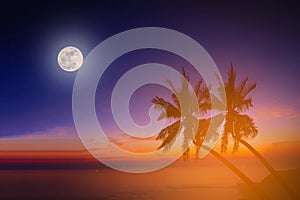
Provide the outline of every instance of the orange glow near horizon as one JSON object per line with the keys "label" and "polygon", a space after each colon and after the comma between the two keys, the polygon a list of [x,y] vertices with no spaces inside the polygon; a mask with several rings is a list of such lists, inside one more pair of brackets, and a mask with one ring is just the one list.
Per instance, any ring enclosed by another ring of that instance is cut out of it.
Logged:
{"label": "orange glow near horizon", "polygon": [[[75,138],[70,136],[69,140],[63,140],[63,146],[58,143],[59,139],[45,140],[42,139],[38,140],[11,139],[0,140],[0,159],[89,159],[93,158],[90,154],[84,147],[79,140],[79,138]],[[249,142],[260,152],[269,156],[282,155],[300,155],[299,149],[300,141],[288,142],[260,145],[255,145],[255,141]],[[141,153],[154,151],[160,142],[153,140],[139,140],[135,139],[131,141],[127,139],[124,143],[118,144],[116,143],[121,149],[136,153]],[[241,144],[238,152],[232,153],[230,148],[233,144],[229,144],[228,152],[223,156],[230,157],[253,157],[253,155],[244,147]],[[217,152],[220,152],[220,145],[216,144],[214,148]],[[191,148],[191,159],[194,155],[194,148]]]}

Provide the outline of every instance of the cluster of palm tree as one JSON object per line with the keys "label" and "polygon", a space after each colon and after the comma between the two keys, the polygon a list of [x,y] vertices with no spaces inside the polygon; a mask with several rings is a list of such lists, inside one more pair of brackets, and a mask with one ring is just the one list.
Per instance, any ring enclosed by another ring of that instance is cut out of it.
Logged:
{"label": "cluster of palm tree", "polygon": [[[209,118],[201,118],[199,117],[211,110],[212,101],[218,101],[218,103],[224,103],[210,92],[210,87],[205,86],[202,80],[199,80],[192,91],[187,88],[190,83],[188,76],[183,67],[182,73],[183,77],[181,81],[181,88],[175,89],[171,81],[168,82],[172,89],[172,102],[157,96],[151,100],[155,104],[156,108],[161,110],[161,114],[158,119],[159,120],[164,118],[173,119],[173,123],[162,129],[159,133],[156,139],[163,141],[157,149],[162,149],[167,150],[171,148],[179,133],[184,135],[183,148],[183,159],[188,160],[190,153],[189,143],[192,143],[196,149],[196,156],[198,156],[200,149],[204,149],[208,151],[228,167],[247,184],[254,190],[261,199],[269,199],[265,193],[260,188],[235,166],[223,157],[221,154],[226,152],[229,144],[229,139],[233,139],[233,152],[238,151],[241,144],[251,151],[258,159],[269,171],[277,181],[286,191],[292,199],[298,199],[293,190],[288,186],[277,172],[245,139],[257,137],[258,131],[253,119],[248,115],[244,113],[252,106],[252,98],[250,94],[256,87],[256,83],[248,84],[248,77],[244,78],[238,85],[236,79],[236,75],[232,63],[228,73],[227,81],[224,86],[226,95],[226,106],[224,102],[226,110],[225,117],[225,122],[221,136],[221,153],[218,152],[205,145],[205,141],[209,135],[208,130],[213,117]],[[193,104],[184,105],[180,105],[179,100],[182,96],[191,97],[190,92],[194,93],[197,99],[197,109],[195,109]],[[188,123],[186,122],[192,118],[193,123]],[[196,110],[201,113],[194,114]],[[197,125],[193,122],[197,121]]]}

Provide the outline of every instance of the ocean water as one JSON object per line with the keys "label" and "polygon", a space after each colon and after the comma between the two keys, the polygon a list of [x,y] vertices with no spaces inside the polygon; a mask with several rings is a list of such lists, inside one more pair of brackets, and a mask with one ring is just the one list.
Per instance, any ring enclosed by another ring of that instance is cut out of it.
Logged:
{"label": "ocean water", "polygon": [[238,193],[237,185],[242,182],[229,170],[221,164],[215,164],[209,163],[198,164],[198,162],[192,161],[188,163],[182,163],[154,172],[142,174],[129,174],[110,169],[76,170],[0,170],[0,189],[1,199],[92,199],[187,199],[191,200],[196,199],[239,199],[243,197]]}
{"label": "ocean water", "polygon": [[[231,200],[248,199],[239,192],[238,187],[242,182],[236,175],[220,162],[212,157],[208,157],[207,159],[196,161],[192,159],[188,162],[178,161],[170,166],[154,172],[141,174],[132,174],[120,172],[112,169],[99,168],[87,169],[56,169],[24,170],[20,169],[16,170],[0,170],[0,199],[107,199],[105,200],[116,199],[120,200],[127,199],[179,199],[188,200],[201,199],[205,200],[218,199]],[[233,163],[255,182],[260,182],[269,174],[260,163],[254,158],[247,158],[231,159],[232,164]],[[293,164],[293,166],[284,166],[285,168],[298,167]],[[279,165],[274,163],[277,170]]]}

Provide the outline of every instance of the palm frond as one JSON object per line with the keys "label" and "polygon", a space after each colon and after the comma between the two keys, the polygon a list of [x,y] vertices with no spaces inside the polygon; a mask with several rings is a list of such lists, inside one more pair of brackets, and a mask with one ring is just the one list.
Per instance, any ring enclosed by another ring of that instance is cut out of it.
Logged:
{"label": "palm frond", "polygon": [[236,74],[233,68],[233,64],[231,62],[230,71],[228,73],[228,81],[227,86],[231,89],[233,90],[235,86]]}
{"label": "palm frond", "polygon": [[212,107],[216,110],[221,110],[223,111],[225,107],[224,101],[223,101],[213,94],[212,93],[210,98],[211,100],[211,109],[213,104],[214,107]]}
{"label": "palm frond", "polygon": [[245,77],[241,82],[238,87],[237,89],[237,93],[242,94],[245,89],[248,79],[248,77]]}
{"label": "palm frond", "polygon": [[152,99],[152,103],[156,104],[154,108],[159,110],[163,110],[161,109],[164,108],[166,117],[169,118],[180,118],[181,114],[179,109],[169,102],[165,100],[162,98],[156,96],[156,97]]}
{"label": "palm frond", "polygon": [[180,109],[180,104],[178,99],[175,93],[174,92],[171,96],[173,101],[178,109],[179,111]]}
{"label": "palm frond", "polygon": [[234,121],[234,131],[232,134],[234,141],[233,152],[237,151],[239,148],[239,140],[243,138],[249,138],[247,137],[255,138],[258,133],[257,127],[256,127],[253,119],[247,115],[244,115],[236,113]]}
{"label": "palm frond", "polygon": [[161,112],[158,118],[157,117],[157,121],[159,121],[163,119],[167,118],[166,112]]}
{"label": "palm frond", "polygon": [[182,155],[184,161],[188,161],[188,160],[190,156],[189,157],[190,153],[190,148],[187,148]]}
{"label": "palm frond", "polygon": [[246,88],[244,92],[242,97],[245,98],[250,92],[256,88],[256,83],[254,83],[252,84]]}
{"label": "palm frond", "polygon": [[201,147],[201,146],[203,142],[207,136],[208,129],[210,124],[211,119],[209,118],[207,119],[203,119],[199,120],[198,130],[197,131],[193,141],[194,145],[199,146],[197,147]]}
{"label": "palm frond", "polygon": [[192,128],[194,127],[188,126],[185,125],[184,128],[183,133],[184,139],[183,137],[182,149],[185,151],[189,147],[191,142],[193,141],[194,137],[193,131]]}
{"label": "palm frond", "polygon": [[224,88],[222,78],[216,73],[215,72],[215,76],[218,81],[219,86],[218,86],[217,90],[219,95],[221,99],[220,100],[221,102],[225,102],[226,98],[226,93],[224,92]]}
{"label": "palm frond", "polygon": [[230,132],[231,128],[230,129],[231,125],[230,122],[226,120],[224,127],[223,133],[221,139],[221,153],[226,153],[229,139]]}
{"label": "palm frond", "polygon": [[180,120],[177,120],[177,121],[168,126],[160,131],[160,132],[156,138],[156,140],[162,140],[162,144],[158,147],[158,149],[165,148],[165,150],[167,150],[171,147],[175,140],[178,133],[179,133],[180,125]]}
{"label": "palm frond", "polygon": [[233,151],[232,152],[234,153],[238,151],[239,149],[239,140],[234,140]]}
{"label": "palm frond", "polygon": [[245,98],[238,97],[237,99],[236,97],[236,99],[234,107],[237,111],[242,112],[246,112],[244,111],[249,110],[250,107],[253,107],[252,102],[252,97],[249,97],[245,99]]}
{"label": "palm frond", "polygon": [[258,130],[254,122],[253,118],[247,115],[242,115],[240,114],[236,116],[236,118],[235,123],[238,124],[237,128],[238,128],[237,132],[239,133],[239,137],[243,138],[247,138],[249,137],[253,138],[257,136],[258,132]]}
{"label": "palm frond", "polygon": [[189,77],[186,72],[184,67],[182,67],[182,74],[184,78],[188,81],[189,81]]}
{"label": "palm frond", "polygon": [[198,96],[200,92],[201,85],[203,81],[201,80],[199,80],[195,86],[194,89],[194,91],[197,97],[198,97]]}

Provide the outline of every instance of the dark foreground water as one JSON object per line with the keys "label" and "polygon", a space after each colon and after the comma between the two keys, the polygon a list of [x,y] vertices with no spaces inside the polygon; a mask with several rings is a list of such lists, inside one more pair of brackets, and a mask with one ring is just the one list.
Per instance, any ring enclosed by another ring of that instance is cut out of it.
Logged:
{"label": "dark foreground water", "polygon": [[0,171],[0,191],[1,199],[190,199],[239,199],[237,187],[233,184],[229,184],[227,180],[204,180],[208,178],[192,172],[185,172],[181,169],[162,170],[161,172],[142,174],[127,174],[110,170],[102,169],[100,170],[37,170],[33,171],[27,170]]}

